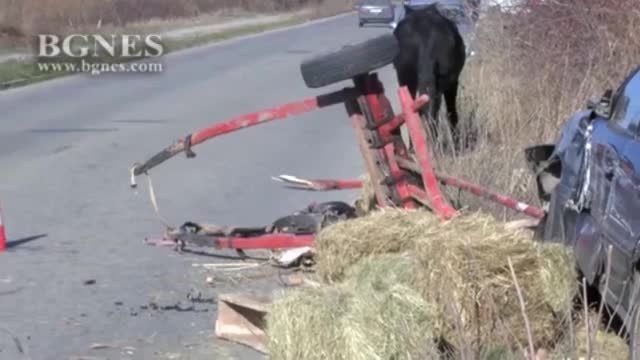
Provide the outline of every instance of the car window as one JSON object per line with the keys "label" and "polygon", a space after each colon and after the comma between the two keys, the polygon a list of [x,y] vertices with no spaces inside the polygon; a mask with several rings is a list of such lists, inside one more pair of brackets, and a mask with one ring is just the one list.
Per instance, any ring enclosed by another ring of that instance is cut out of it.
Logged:
{"label": "car window", "polygon": [[634,135],[640,135],[640,68],[637,68],[626,80],[616,94],[614,99],[611,117],[611,122],[617,126],[630,132]]}

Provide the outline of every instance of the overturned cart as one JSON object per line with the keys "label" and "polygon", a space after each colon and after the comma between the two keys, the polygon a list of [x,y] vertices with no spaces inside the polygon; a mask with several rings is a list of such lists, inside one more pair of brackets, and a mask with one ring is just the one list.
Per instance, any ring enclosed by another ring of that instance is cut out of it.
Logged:
{"label": "overturned cart", "polygon": [[[408,209],[426,207],[445,220],[455,215],[456,211],[441,192],[440,184],[457,187],[538,219],[544,218],[544,211],[471,183],[435,172],[431,161],[425,125],[419,113],[429,100],[425,94],[413,99],[406,87],[399,87],[396,92],[401,106],[401,112],[395,115],[382,83],[375,71],[391,63],[398,52],[398,45],[392,33],[316,56],[302,63],[301,68],[302,77],[309,88],[318,88],[351,79],[352,86],[333,92],[236,117],[192,133],[178,140],[143,163],[136,163],[131,167],[132,186],[136,186],[135,177],[147,173],[157,165],[184,151],[188,159],[197,156],[192,148],[210,139],[243,129],[334,105],[343,104],[351,121],[368,174],[378,207],[398,207]],[[247,227],[205,225],[187,222],[178,228],[167,228],[164,241],[181,249],[189,245],[231,249],[241,252],[247,249],[282,249],[312,246],[315,234],[323,227],[333,222],[356,217],[355,209],[347,203],[337,201],[311,205],[291,215],[282,217],[267,226]],[[294,188],[319,191],[353,188],[363,185],[357,180],[307,180],[289,176],[279,176],[279,180]],[[410,152],[398,130],[405,126],[414,150]]]}

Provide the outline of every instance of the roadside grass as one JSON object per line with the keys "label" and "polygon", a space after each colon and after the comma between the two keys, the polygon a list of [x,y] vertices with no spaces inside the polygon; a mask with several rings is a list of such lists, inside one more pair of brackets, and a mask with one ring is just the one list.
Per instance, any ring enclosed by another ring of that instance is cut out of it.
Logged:
{"label": "roadside grass", "polygon": [[[537,5],[524,2],[523,11],[512,14],[490,11],[479,23],[475,47],[479,52],[469,59],[463,71],[458,99],[459,111],[462,117],[463,131],[475,138],[473,149],[452,158],[450,149],[444,144],[440,144],[440,150],[434,151],[435,162],[441,172],[466,179],[539,206],[536,195],[534,179],[526,168],[523,148],[533,145],[556,142],[563,124],[571,114],[585,108],[588,99],[601,96],[607,88],[617,86],[630,71],[640,64],[640,39],[633,34],[640,25],[640,11],[632,10],[635,0],[563,0],[556,2],[544,2]],[[450,198],[473,209],[484,209],[505,220],[513,218],[514,212],[498,205],[493,205],[472,195],[448,190]]]}
{"label": "roadside grass", "polygon": [[37,82],[49,80],[67,75],[69,73],[63,72],[55,72],[43,73],[38,70],[35,63],[11,60],[0,64],[0,90],[27,85]]}
{"label": "roadside grass", "polygon": [[[317,6],[298,9],[292,11],[272,14],[282,18],[272,21],[240,26],[230,26],[229,28],[216,31],[203,31],[181,37],[170,37],[163,39],[166,54],[185,49],[230,39],[246,35],[265,32],[271,30],[295,25],[321,18],[337,15],[351,10],[351,1],[326,0]],[[38,82],[70,75],[74,72],[60,68],[55,71],[42,72],[35,60],[23,61],[11,60],[0,63],[0,90],[28,85]],[[148,28],[144,22],[139,21],[120,28],[110,26],[111,33],[119,34],[133,30],[143,33],[150,33],[162,29],[174,28],[178,27],[170,21],[163,21],[157,19],[148,21]],[[100,57],[92,61],[105,63],[137,61],[142,58],[115,59],[104,57]],[[236,8],[236,10],[228,9],[222,13],[233,14],[240,18],[250,19],[251,15],[241,8]],[[178,23],[184,25],[188,24],[195,25],[187,19],[178,19]],[[202,25],[207,16],[203,15],[195,24]],[[94,28],[91,32],[106,33],[104,29],[96,32]],[[4,52],[10,52],[8,48]],[[56,61],[61,62],[62,58]]]}
{"label": "roadside grass", "polygon": [[178,40],[170,39],[164,42],[169,52],[171,52],[187,48],[195,47],[201,45],[217,42],[255,33],[259,33],[275,29],[299,24],[309,20],[309,17],[294,17],[271,23],[252,25],[235,28],[224,31],[209,33],[205,33]]}

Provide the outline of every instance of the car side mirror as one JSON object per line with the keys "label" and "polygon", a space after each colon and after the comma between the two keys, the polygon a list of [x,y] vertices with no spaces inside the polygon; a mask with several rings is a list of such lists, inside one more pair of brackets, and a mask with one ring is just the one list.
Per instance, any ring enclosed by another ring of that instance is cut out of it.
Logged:
{"label": "car side mirror", "polygon": [[587,102],[587,109],[592,111],[597,114],[597,115],[607,119],[610,117],[612,108],[612,89],[607,89],[604,93],[599,99],[595,98],[589,99]]}

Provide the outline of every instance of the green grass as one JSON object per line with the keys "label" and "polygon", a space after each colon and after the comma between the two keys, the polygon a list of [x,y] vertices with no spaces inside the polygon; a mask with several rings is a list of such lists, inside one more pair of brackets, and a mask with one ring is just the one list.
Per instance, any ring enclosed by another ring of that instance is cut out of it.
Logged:
{"label": "green grass", "polygon": [[[170,39],[164,41],[165,49],[165,54],[192,47],[221,41],[245,35],[264,32],[270,30],[299,24],[312,19],[314,16],[297,16],[285,19],[268,23],[244,26],[216,32],[192,36],[179,39]],[[0,90],[23,86],[51,79],[65,76],[72,73],[63,71],[44,73],[39,70],[36,63],[32,61],[27,62],[13,61],[0,63]],[[115,61],[111,58],[108,62]]]}
{"label": "green grass", "polygon": [[195,47],[201,45],[218,42],[245,35],[264,32],[270,30],[294,25],[302,23],[308,20],[310,18],[303,16],[262,24],[252,25],[235,28],[223,31],[193,36],[177,40],[168,40],[164,42],[167,52],[173,52],[187,48]]}
{"label": "green grass", "polygon": [[58,72],[45,73],[39,72],[35,64],[31,62],[21,62],[12,60],[1,64],[0,65],[0,90],[27,85],[36,82],[48,80],[66,75],[66,73]]}

